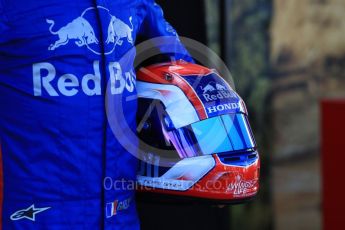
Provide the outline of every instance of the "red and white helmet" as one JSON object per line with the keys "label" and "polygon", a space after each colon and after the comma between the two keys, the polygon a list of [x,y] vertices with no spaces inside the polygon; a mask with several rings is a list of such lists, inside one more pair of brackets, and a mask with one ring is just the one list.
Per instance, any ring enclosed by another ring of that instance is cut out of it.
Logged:
{"label": "red and white helmet", "polygon": [[137,176],[140,194],[155,193],[184,197],[201,198],[218,202],[238,202],[252,198],[257,194],[259,186],[259,174],[260,162],[255,141],[248,121],[246,108],[242,99],[216,71],[199,65],[183,62],[154,65],[139,70],[137,74],[138,108],[138,130],[141,141],[142,159],[139,165],[138,176]]}

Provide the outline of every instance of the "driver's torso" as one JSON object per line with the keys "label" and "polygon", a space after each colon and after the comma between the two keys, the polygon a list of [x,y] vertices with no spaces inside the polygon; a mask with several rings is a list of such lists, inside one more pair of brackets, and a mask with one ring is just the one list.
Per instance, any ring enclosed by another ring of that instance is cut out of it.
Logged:
{"label": "driver's torso", "polygon": [[[153,27],[156,32],[166,25],[160,9],[152,0],[118,0],[114,1],[68,0],[0,0],[0,144],[2,156],[2,195],[1,212],[3,229],[137,229],[139,225],[136,214],[131,183],[135,180],[136,166],[136,159],[119,143],[109,125],[106,112],[106,107],[122,108],[115,112],[125,114],[124,122],[135,131],[136,90],[133,63],[136,52],[129,52],[134,45],[139,31],[144,34],[147,27]],[[113,98],[122,105],[107,105],[107,97]],[[137,140],[130,140],[130,145],[135,145]],[[150,33],[147,37],[157,35]]]}

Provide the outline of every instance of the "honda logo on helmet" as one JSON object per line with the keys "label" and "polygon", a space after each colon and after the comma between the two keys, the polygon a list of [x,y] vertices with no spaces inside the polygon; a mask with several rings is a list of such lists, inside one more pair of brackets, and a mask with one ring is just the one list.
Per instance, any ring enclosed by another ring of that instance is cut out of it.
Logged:
{"label": "honda logo on helmet", "polygon": [[223,104],[215,106],[208,107],[207,109],[209,114],[217,112],[220,112],[226,110],[232,110],[239,109],[240,107],[238,103],[226,103],[228,104]]}

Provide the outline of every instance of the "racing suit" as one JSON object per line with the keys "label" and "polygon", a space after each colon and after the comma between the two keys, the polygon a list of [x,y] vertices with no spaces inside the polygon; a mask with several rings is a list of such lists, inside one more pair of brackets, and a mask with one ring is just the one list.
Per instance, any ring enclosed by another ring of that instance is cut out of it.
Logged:
{"label": "racing suit", "polygon": [[[139,225],[134,200],[134,189],[133,182],[136,177],[137,159],[118,139],[111,128],[107,118],[106,107],[113,106],[117,113],[124,113],[122,122],[127,124],[131,131],[135,133],[136,125],[135,119],[136,103],[135,74],[133,65],[136,54],[133,48],[139,35],[147,39],[159,36],[174,36],[176,40],[176,50],[175,59],[191,60],[187,52],[180,43],[176,33],[164,19],[161,8],[152,0],[0,0],[0,213],[2,229],[138,229]],[[109,105],[109,98],[115,98],[119,104]],[[139,141],[132,139],[130,144],[135,145]],[[158,49],[166,51],[162,44]]]}

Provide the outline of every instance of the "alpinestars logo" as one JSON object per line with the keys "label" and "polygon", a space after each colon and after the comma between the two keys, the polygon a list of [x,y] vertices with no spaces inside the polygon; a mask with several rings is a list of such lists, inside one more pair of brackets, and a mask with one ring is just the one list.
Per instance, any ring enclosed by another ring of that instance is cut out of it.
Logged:
{"label": "alpinestars logo", "polygon": [[38,208],[37,209],[33,203],[29,208],[25,209],[19,210],[12,214],[10,217],[11,220],[15,221],[23,219],[29,219],[27,220],[35,221],[36,220],[36,216],[37,214],[47,210],[51,208],[50,207]]}
{"label": "alpinestars logo", "polygon": [[257,183],[257,179],[251,180],[247,180],[243,179],[241,175],[236,175],[235,177],[235,181],[231,182],[228,188],[228,191],[232,193],[233,195],[238,196],[244,196],[249,195],[254,192],[252,191],[251,191],[255,186]]}
{"label": "alpinestars logo", "polygon": [[106,41],[104,43],[105,55],[111,54],[115,49],[116,45],[121,46],[125,40],[132,45],[134,43],[132,35],[133,28],[132,19],[131,15],[128,20],[131,25],[131,27],[121,20],[115,16],[110,14],[109,9],[101,6],[87,8],[87,9],[82,12],[81,16],[76,18],[59,29],[55,30],[55,21],[50,19],[46,19],[46,23],[50,24],[49,30],[51,34],[55,35],[59,38],[49,46],[48,50],[52,51],[73,41],[79,48],[84,46],[95,54],[100,55],[102,54],[98,47],[99,41],[96,34],[97,30],[95,30],[90,22],[87,18],[92,18],[92,13],[97,10],[101,14],[104,19],[108,18],[109,22]]}
{"label": "alpinestars logo", "polygon": [[202,90],[202,94],[204,98],[207,102],[212,101],[214,101],[218,99],[232,98],[236,98],[236,94],[226,88],[225,86],[218,83],[213,83],[215,84],[209,83],[204,87],[200,86],[201,90]]}

